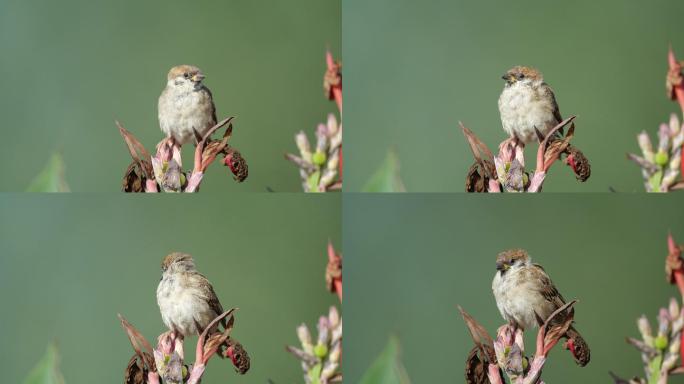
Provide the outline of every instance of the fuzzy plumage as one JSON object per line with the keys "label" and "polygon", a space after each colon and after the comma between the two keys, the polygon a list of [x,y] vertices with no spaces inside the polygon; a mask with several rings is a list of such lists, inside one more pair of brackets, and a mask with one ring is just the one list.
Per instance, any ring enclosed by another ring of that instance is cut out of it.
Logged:
{"label": "fuzzy plumage", "polygon": [[223,309],[216,295],[212,286],[206,278],[196,270],[193,259],[189,254],[173,253],[166,256],[162,263],[162,278],[157,289],[157,300],[164,324],[171,330],[176,332],[183,336],[201,333],[212,320],[223,313]]}
{"label": "fuzzy plumage", "polygon": [[[505,320],[517,327],[524,329],[532,329],[542,325],[550,315],[565,304],[565,300],[542,267],[532,263],[530,258],[526,251],[521,249],[514,249],[501,252],[497,258],[497,272],[492,283],[492,288],[499,311]],[[590,349],[582,337],[572,326],[567,332],[565,337],[573,342],[573,354],[578,364],[582,366],[586,365],[590,359]],[[566,315],[573,315],[575,310],[571,308]],[[562,314],[556,318],[563,321]]]}
{"label": "fuzzy plumage", "polygon": [[171,69],[167,76],[167,84],[159,98],[158,107],[158,117],[161,130],[169,137],[173,137],[178,144],[182,145],[192,140],[196,132],[200,135],[204,135],[210,128],[216,124],[216,113],[212,93],[202,82],[204,76],[200,69],[194,66],[182,65]]}
{"label": "fuzzy plumage", "polygon": [[507,71],[502,77],[506,82],[498,102],[499,109],[503,128],[509,136],[519,138],[524,144],[538,139],[535,128],[545,136],[562,120],[558,105],[553,91],[544,81],[542,74],[534,68],[522,66],[516,66]]}

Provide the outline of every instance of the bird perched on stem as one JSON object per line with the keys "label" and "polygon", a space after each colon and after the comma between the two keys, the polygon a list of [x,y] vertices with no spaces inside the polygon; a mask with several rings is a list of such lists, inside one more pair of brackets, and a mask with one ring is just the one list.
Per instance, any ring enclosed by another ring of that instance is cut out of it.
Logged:
{"label": "bird perched on stem", "polygon": [[168,73],[166,87],[160,95],[158,103],[158,117],[161,130],[179,146],[184,144],[199,136],[200,139],[217,121],[215,107],[212,94],[202,81],[205,77],[199,68],[189,65],[182,65],[171,68]]}
{"label": "bird perched on stem", "polygon": [[507,71],[502,77],[505,81],[505,85],[498,102],[499,109],[503,128],[509,136],[516,138],[525,144],[537,139],[536,129],[545,137],[555,126],[563,120],[553,91],[544,81],[542,74],[536,69],[524,66],[516,66]]}
{"label": "bird perched on stem", "polygon": [[[175,252],[166,256],[162,262],[162,277],[157,289],[157,301],[164,324],[180,338],[195,334],[200,335],[210,322],[223,313],[223,308],[212,286],[205,276],[197,271],[192,255]],[[225,326],[225,321],[220,322]]]}
{"label": "bird perched on stem", "polygon": [[[502,77],[505,81],[505,86],[499,98],[498,105],[503,128],[510,137],[518,141],[523,145],[536,140],[543,141],[559,123],[563,121],[553,90],[544,80],[542,74],[534,68],[523,66],[515,66],[506,72]],[[589,162],[582,151],[570,144],[566,144],[563,152],[566,156],[565,162],[572,167],[578,180],[584,182],[591,176],[591,170]],[[563,139],[563,128],[556,130],[547,142],[549,146]],[[574,132],[574,121],[570,125],[569,132]]]}
{"label": "bird perched on stem", "polygon": [[[496,265],[497,271],[493,280],[492,287],[498,308],[503,318],[515,327],[525,330],[541,326],[551,314],[563,306],[566,302],[542,267],[532,263],[530,257],[526,251],[521,249],[512,249],[500,253],[497,258]],[[581,335],[571,326],[564,336],[567,340],[566,346],[572,353],[577,364],[584,366],[590,361],[590,351],[589,347]],[[553,321],[562,322],[567,316],[558,315]],[[573,315],[574,308],[567,311],[567,315]]]}

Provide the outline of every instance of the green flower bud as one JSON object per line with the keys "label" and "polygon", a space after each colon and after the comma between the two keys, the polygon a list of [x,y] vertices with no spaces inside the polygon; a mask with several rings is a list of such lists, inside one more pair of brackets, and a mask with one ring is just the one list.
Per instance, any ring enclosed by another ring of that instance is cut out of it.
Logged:
{"label": "green flower bud", "polygon": [[666,166],[668,163],[669,159],[668,154],[663,151],[659,151],[655,156],[655,162],[660,166]]}
{"label": "green flower bud", "polygon": [[655,338],[655,347],[660,350],[663,350],[667,348],[668,342],[667,338],[666,337],[661,335]]}
{"label": "green flower bud", "polygon": [[327,355],[328,351],[328,349],[326,345],[322,344],[317,344],[314,349],[314,354],[318,357],[322,359],[323,358]]}
{"label": "green flower bud", "polygon": [[313,154],[312,160],[315,165],[322,166],[326,163],[327,159],[326,154],[320,151],[317,151],[317,152]]}

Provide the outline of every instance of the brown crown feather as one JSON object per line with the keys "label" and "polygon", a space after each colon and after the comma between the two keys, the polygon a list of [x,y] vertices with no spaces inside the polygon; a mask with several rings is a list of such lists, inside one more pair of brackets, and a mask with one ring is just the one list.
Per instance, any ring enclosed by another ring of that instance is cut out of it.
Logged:
{"label": "brown crown feather", "polygon": [[202,72],[198,67],[191,65],[180,65],[174,67],[168,72],[167,79],[170,80],[182,76],[186,73],[191,77],[196,74]]}

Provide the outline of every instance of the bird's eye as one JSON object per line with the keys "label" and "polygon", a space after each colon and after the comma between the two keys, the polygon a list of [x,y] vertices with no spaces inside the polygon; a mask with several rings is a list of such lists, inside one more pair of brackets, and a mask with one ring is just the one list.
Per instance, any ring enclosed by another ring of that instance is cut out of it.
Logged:
{"label": "bird's eye", "polygon": [[518,76],[517,77],[519,80],[524,78],[525,76],[524,74],[520,73],[516,75]]}
{"label": "bird's eye", "polygon": [[184,78],[188,79],[190,77],[189,73],[185,72],[183,76],[184,76]]}

